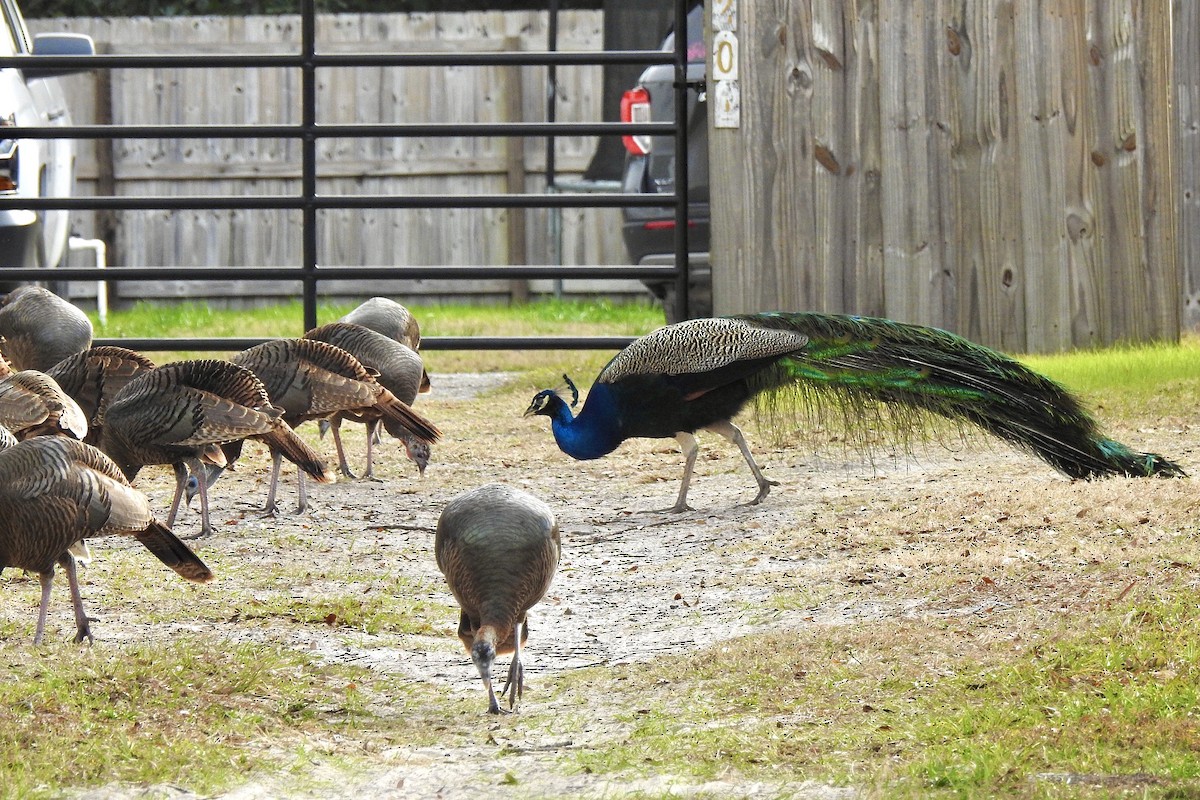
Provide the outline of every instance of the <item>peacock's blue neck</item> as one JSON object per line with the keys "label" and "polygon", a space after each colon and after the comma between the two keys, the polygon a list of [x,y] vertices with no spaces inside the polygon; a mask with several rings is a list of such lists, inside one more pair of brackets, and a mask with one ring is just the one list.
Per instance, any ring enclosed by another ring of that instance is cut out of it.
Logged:
{"label": "peacock's blue neck", "polygon": [[611,453],[623,440],[620,431],[618,410],[612,388],[605,384],[598,384],[593,386],[578,416],[574,418],[567,404],[560,401],[551,414],[553,434],[558,445],[563,452],[579,460],[596,459]]}

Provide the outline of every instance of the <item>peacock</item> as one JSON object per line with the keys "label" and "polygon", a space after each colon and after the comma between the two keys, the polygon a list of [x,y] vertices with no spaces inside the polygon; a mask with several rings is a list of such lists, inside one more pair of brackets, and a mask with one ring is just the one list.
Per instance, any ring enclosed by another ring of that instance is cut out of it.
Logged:
{"label": "peacock", "polygon": [[509,695],[509,709],[514,709],[523,692],[522,647],[528,636],[527,612],[547,593],[562,553],[560,535],[553,513],[544,501],[528,493],[496,482],[471,490],[451,500],[440,515],[435,536],[435,560],[461,608],[458,635],[470,654],[488,693],[489,713],[499,714],[501,709],[492,684],[491,670],[497,654],[514,653],[500,696]]}
{"label": "peacock", "polygon": [[737,445],[758,485],[752,504],[762,502],[776,483],[767,479],[752,455],[744,435],[731,419],[752,400],[773,410],[836,408],[850,424],[866,425],[885,420],[902,433],[914,430],[932,416],[971,424],[1037,456],[1073,480],[1115,475],[1176,477],[1185,474],[1178,465],[1158,454],[1137,452],[1103,435],[1096,421],[1067,389],[1011,358],[946,331],[879,318],[829,314],[773,312],[691,320],[662,327],[630,343],[601,369],[577,417],[572,412],[579,394],[567,376],[563,376],[573,396],[570,407],[555,388],[536,393],[525,415],[548,415],[559,449],[577,459],[597,459],[610,453],[627,438],[676,438],[685,456],[684,473],[673,513],[688,510],[687,495],[698,451],[694,432],[704,429],[721,435]]}

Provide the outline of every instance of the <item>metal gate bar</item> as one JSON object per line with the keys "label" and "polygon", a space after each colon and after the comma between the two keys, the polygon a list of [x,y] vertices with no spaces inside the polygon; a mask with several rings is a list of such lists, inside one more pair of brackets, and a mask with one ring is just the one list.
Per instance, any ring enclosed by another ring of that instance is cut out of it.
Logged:
{"label": "metal gate bar", "polygon": [[[35,198],[0,197],[0,209],[191,210],[244,209],[300,210],[302,214],[302,264],[298,267],[209,267],[181,269],[169,267],[67,267],[53,270],[54,280],[300,280],[305,330],[317,326],[317,286],[321,280],[448,279],[454,280],[559,278],[676,280],[680,309],[686,316],[688,283],[687,200],[686,35],[676,35],[674,52],[648,51],[577,52],[560,51],[481,53],[323,54],[316,52],[315,0],[301,0],[301,52],[296,55],[205,54],[202,61],[191,55],[110,55],[0,58],[0,67],[76,68],[83,57],[96,69],[274,67],[301,70],[301,123],[297,125],[87,125],[9,129],[19,138],[37,139],[208,138],[284,138],[301,140],[300,194],[229,196],[220,195]],[[604,266],[427,266],[379,267],[322,266],[318,265],[317,212],[324,209],[509,208],[595,208],[631,206],[674,207],[676,217],[674,267]],[[369,195],[318,196],[320,176],[316,145],[321,138],[486,136],[535,137],[627,135],[633,134],[676,136],[676,191],[671,195],[604,193]],[[372,124],[317,124],[316,71],[334,67],[478,66],[512,65],[535,66],[629,64],[675,64],[676,116],[672,123],[564,123],[552,122]],[[623,346],[631,337],[426,337],[421,344],[429,349],[609,349]],[[98,344],[118,344],[144,350],[241,350],[263,339],[217,338],[175,338],[171,339],[97,339]],[[5,276],[15,280],[46,280],[45,269],[5,268]],[[687,0],[675,0],[676,32],[686,32]]]}

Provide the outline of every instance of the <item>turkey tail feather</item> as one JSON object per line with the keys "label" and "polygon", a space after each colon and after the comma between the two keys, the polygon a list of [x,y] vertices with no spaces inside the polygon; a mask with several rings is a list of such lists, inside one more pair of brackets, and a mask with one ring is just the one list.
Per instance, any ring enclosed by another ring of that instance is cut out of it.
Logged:
{"label": "turkey tail feather", "polygon": [[336,479],[334,472],[329,468],[321,456],[313,449],[282,420],[277,420],[274,429],[266,434],[256,437],[271,447],[278,450],[289,461],[321,483],[333,483]]}
{"label": "turkey tail feather", "polygon": [[1066,388],[1009,357],[945,331],[881,319],[803,313],[749,314],[739,318],[762,328],[796,330],[809,338],[808,345],[779,359],[774,366],[751,378],[752,388],[767,405],[790,390],[804,395],[810,406],[829,399],[850,418],[862,419],[866,407],[883,402],[889,409],[892,422],[905,430],[914,427],[913,414],[932,414],[957,422],[970,423],[1042,459],[1070,478],[1087,479],[1109,475],[1177,477],[1185,474],[1180,466],[1158,454],[1137,452],[1103,435],[1096,421]]}
{"label": "turkey tail feather", "polygon": [[396,435],[397,426],[402,429],[429,443],[435,443],[442,435],[436,425],[417,412],[409,405],[396,397],[385,388],[377,403],[376,407],[383,415],[385,427],[392,435]]}
{"label": "turkey tail feather", "polygon": [[142,544],[161,561],[187,580],[202,583],[212,580],[214,576],[212,572],[196,554],[167,527],[156,521],[145,530],[134,535]]}

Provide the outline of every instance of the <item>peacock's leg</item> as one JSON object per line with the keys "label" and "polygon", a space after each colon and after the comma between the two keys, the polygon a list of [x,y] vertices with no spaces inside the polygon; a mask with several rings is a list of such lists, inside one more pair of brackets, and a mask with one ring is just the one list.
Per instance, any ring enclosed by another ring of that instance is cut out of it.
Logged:
{"label": "peacock's leg", "polygon": [[757,496],[751,501],[750,505],[761,503],[768,495],[771,486],[778,486],[779,482],[766,479],[753,457],[744,436],[739,428],[730,421],[726,420],[709,425],[706,429],[718,434],[736,444],[749,467],[758,485],[759,490]]}
{"label": "peacock's leg", "polygon": [[513,628],[514,652],[505,683],[501,690],[500,697],[509,696],[509,710],[516,710],[518,700],[523,696],[523,665],[521,661],[521,633],[522,623],[517,622]]}
{"label": "peacock's leg", "polygon": [[675,505],[667,510],[672,513],[680,513],[691,510],[687,503],[687,495],[690,483],[698,453],[698,444],[693,434],[686,432],[678,432],[675,437],[685,456],[685,465],[679,493]]}

